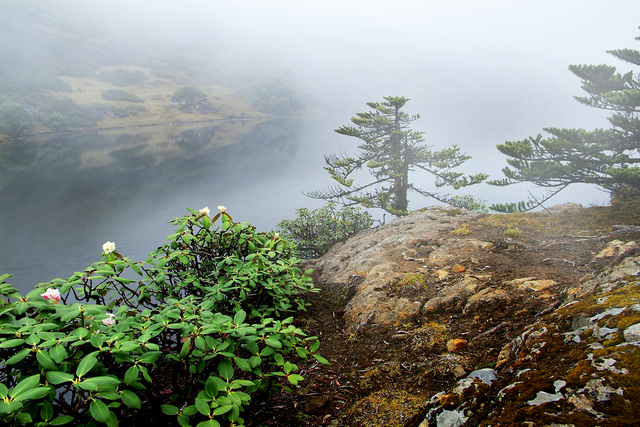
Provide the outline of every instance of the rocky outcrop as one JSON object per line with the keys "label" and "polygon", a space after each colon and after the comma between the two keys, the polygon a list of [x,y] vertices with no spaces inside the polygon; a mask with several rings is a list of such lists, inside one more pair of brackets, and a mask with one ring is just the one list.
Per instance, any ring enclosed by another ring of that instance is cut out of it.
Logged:
{"label": "rocky outcrop", "polygon": [[488,248],[491,244],[473,239],[459,242],[454,238],[449,238],[443,246],[440,238],[464,224],[479,218],[481,214],[448,207],[429,207],[397,219],[385,226],[361,232],[344,242],[337,244],[324,256],[311,264],[318,276],[317,281],[323,282],[340,283],[356,287],[355,295],[346,307],[344,318],[346,329],[352,333],[367,323],[386,324],[397,324],[408,321],[423,309],[421,300],[412,300],[402,296],[390,295],[384,288],[388,283],[407,269],[403,266],[409,262],[411,270],[422,265],[426,268],[440,268],[456,262],[469,259],[478,248]]}
{"label": "rocky outcrop", "polygon": [[[432,396],[422,427],[541,425],[558,426],[625,426],[640,425],[640,288],[640,256],[627,258],[593,278],[587,278],[562,306],[542,317],[504,347],[500,355],[496,370],[485,371],[482,378],[477,371],[459,381],[456,387]],[[529,285],[538,288],[547,284],[539,283]],[[616,245],[621,246],[615,241],[607,250]],[[520,280],[519,286],[529,282]]]}
{"label": "rocky outcrop", "polygon": [[[323,422],[332,419],[330,425],[395,425],[407,427],[508,426],[640,426],[640,284],[639,227],[602,224],[596,208],[588,211],[573,203],[528,216],[489,216],[446,207],[429,207],[379,228],[362,232],[335,247],[326,255],[311,262],[316,283],[344,298],[325,325],[335,325],[339,338],[331,345],[334,359],[342,363],[330,373],[341,407],[331,408],[332,399],[323,403],[331,407]],[[325,397],[327,382],[318,381],[318,394]],[[355,389],[351,398],[345,397],[344,390]],[[352,352],[344,358],[340,352]]]}

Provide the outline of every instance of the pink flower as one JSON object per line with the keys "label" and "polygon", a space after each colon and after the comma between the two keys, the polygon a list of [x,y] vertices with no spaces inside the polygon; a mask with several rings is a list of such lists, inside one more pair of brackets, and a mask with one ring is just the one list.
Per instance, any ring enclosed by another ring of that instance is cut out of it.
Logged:
{"label": "pink flower", "polygon": [[115,324],[115,320],[114,317],[116,316],[110,313],[107,313],[108,317],[102,320],[102,323],[107,326],[112,326]]}
{"label": "pink flower", "polygon": [[51,301],[52,304],[56,304],[60,302],[61,297],[60,292],[56,289],[54,289],[48,288],[46,292],[40,295],[41,296],[46,299]]}

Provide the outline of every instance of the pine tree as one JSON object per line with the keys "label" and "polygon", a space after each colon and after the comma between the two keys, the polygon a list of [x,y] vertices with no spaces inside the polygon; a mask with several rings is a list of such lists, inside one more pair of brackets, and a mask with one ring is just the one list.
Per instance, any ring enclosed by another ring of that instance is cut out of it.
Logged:
{"label": "pine tree", "polygon": [[[424,140],[423,133],[409,129],[410,124],[421,116],[408,114],[401,110],[410,99],[402,97],[385,97],[383,102],[372,102],[366,103],[372,110],[358,114],[350,120],[356,126],[342,126],[335,131],[340,134],[354,137],[364,142],[358,146],[359,152],[358,157],[330,155],[325,157],[326,164],[325,168],[338,185],[327,190],[304,193],[309,197],[337,202],[345,205],[360,204],[365,207],[377,207],[395,215],[406,215],[408,211],[408,199],[407,194],[410,190],[446,203],[450,196],[417,188],[409,180],[409,174],[417,168],[435,176],[435,187],[451,186],[456,189],[483,181],[487,176],[483,174],[465,176],[461,173],[451,171],[470,158],[456,146],[439,151],[432,151],[430,146],[423,145]],[[365,166],[375,179],[371,182],[355,186],[352,174]]]}
{"label": "pine tree", "polygon": [[[532,197],[526,202],[492,205],[491,209],[504,212],[530,210],[542,205],[547,200],[570,185],[576,183],[594,184],[609,192],[613,198],[636,198],[640,196],[640,142],[640,73],[630,71],[621,75],[615,67],[607,65],[570,65],[568,69],[582,80],[582,88],[589,95],[585,97],[575,97],[579,102],[592,107],[614,112],[608,119],[613,127],[609,129],[598,129],[591,131],[576,129],[544,128],[552,136],[545,139],[540,135],[523,140],[497,145],[500,151],[510,157],[507,161],[510,166],[503,169],[506,178],[488,183],[501,186],[528,181],[548,190],[542,197]],[[636,66],[640,66],[640,52],[632,49],[606,51],[619,59]]]}

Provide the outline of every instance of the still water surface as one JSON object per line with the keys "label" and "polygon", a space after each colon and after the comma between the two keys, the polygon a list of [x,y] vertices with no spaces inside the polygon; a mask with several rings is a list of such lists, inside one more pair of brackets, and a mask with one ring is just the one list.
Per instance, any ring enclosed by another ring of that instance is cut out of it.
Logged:
{"label": "still water surface", "polygon": [[120,254],[141,261],[173,231],[168,220],[186,213],[185,206],[196,210],[208,205],[215,213],[217,205],[225,205],[235,221],[250,222],[261,230],[273,230],[281,219],[295,217],[294,210],[303,206],[316,207],[323,205],[300,194],[302,190],[312,190],[327,182],[326,172],[322,168],[323,154],[335,150],[323,135],[326,124],[323,120],[282,119],[266,121],[240,121],[176,127],[162,126],[35,139],[0,146],[0,274],[9,273],[14,276],[8,281],[24,292],[30,290],[35,284],[58,277],[65,278],[99,260],[104,241],[114,241]]}

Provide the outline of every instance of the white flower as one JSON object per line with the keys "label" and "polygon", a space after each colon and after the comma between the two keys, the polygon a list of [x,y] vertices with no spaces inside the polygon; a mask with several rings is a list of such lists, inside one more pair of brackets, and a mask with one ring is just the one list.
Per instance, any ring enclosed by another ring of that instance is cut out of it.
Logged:
{"label": "white flower", "polygon": [[279,239],[280,237],[278,232],[276,232],[275,234],[274,232],[274,237],[275,239]]}
{"label": "white flower", "polygon": [[199,212],[201,215],[208,216],[210,213],[210,209],[207,207],[205,207],[201,209],[200,208]]}
{"label": "white flower", "polygon": [[60,292],[56,289],[54,289],[48,288],[46,292],[40,295],[44,298],[51,301],[54,305],[60,301],[61,297]]}
{"label": "white flower", "polygon": [[103,244],[103,251],[105,255],[107,255],[115,251],[116,247],[115,243],[113,242],[107,241],[107,242]]}
{"label": "white flower", "polygon": [[224,206],[218,206],[218,208],[221,213],[225,213],[226,211],[226,207]]}

